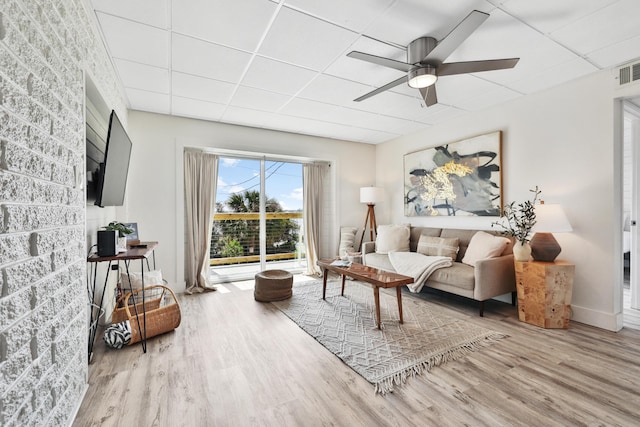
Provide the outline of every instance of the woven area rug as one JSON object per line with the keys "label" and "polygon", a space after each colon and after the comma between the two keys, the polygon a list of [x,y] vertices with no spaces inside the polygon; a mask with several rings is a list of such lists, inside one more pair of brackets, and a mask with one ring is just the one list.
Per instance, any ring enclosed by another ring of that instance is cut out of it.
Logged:
{"label": "woven area rug", "polygon": [[326,301],[322,301],[322,280],[294,284],[292,299],[272,303],[315,339],[373,385],[376,392],[384,394],[393,391],[394,386],[404,383],[407,378],[476,350],[506,336],[455,317],[455,313],[448,309],[418,298],[403,293],[403,324],[399,324],[398,308],[394,288],[388,295],[386,291],[380,292],[382,330],[377,330],[373,292],[369,284],[347,280],[344,297],[340,296],[340,280],[332,280],[327,285]]}

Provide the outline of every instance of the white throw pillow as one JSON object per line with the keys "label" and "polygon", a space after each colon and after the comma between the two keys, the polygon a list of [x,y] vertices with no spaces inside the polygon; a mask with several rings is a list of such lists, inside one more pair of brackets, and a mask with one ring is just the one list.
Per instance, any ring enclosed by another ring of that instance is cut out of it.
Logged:
{"label": "white throw pillow", "polygon": [[355,252],[355,236],[357,231],[357,227],[341,227],[340,232],[339,255],[340,259],[347,260],[347,252]]}
{"label": "white throw pillow", "polygon": [[376,253],[382,254],[386,254],[390,252],[408,252],[410,249],[410,225],[401,224],[399,225],[386,225],[378,226],[375,248]]}
{"label": "white throw pillow", "polygon": [[[126,271],[121,273],[120,277],[121,279],[121,287],[124,289],[142,289],[142,272],[130,272],[129,275],[131,279],[131,285],[129,284],[129,280]],[[155,270],[151,271],[144,271],[144,280],[145,288],[151,285],[162,285],[163,283],[162,274],[160,270]]]}
{"label": "white throw pillow", "polygon": [[495,236],[482,231],[479,231],[474,234],[470,241],[466,252],[461,262],[475,267],[475,265],[478,260],[500,256],[510,242],[508,238],[499,236]]}

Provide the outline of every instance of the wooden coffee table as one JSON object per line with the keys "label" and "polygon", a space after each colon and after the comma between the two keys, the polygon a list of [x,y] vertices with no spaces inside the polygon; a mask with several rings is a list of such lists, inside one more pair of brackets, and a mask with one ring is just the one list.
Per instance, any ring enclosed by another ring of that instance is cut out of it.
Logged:
{"label": "wooden coffee table", "polygon": [[342,278],[342,284],[341,295],[344,296],[345,279],[347,276],[373,285],[377,324],[378,329],[381,329],[379,288],[396,288],[399,316],[399,323],[403,323],[402,301],[401,292],[401,286],[412,283],[415,280],[411,277],[366,266],[356,263],[352,263],[349,267],[345,266],[331,265],[336,260],[320,260],[316,263],[324,269],[323,280],[323,291],[322,298],[325,299],[328,273],[330,271],[340,274]]}

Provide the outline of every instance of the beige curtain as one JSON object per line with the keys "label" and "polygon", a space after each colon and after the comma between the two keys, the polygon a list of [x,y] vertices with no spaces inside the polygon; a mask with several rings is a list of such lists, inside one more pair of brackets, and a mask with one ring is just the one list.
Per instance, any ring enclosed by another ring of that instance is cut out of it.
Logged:
{"label": "beige curtain", "polygon": [[185,261],[186,293],[202,292],[215,289],[209,282],[209,258],[212,227],[218,169],[218,156],[204,152],[184,151],[184,170],[186,229],[186,252]]}
{"label": "beige curtain", "polygon": [[305,243],[307,267],[306,275],[319,275],[323,272],[317,265],[319,248],[320,225],[322,193],[322,186],[328,165],[323,164],[305,164],[303,167],[303,228]]}

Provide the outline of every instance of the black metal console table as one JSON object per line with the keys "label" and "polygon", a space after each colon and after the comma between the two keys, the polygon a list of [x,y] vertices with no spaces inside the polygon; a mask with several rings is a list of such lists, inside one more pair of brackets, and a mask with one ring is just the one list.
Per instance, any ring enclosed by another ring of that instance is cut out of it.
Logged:
{"label": "black metal console table", "polygon": [[[140,242],[140,243],[129,247],[127,251],[118,254],[114,256],[99,256],[94,253],[87,258],[87,262],[91,264],[90,271],[90,278],[87,284],[90,308],[90,321],[88,347],[88,360],[90,364],[93,354],[93,346],[95,341],[98,325],[98,320],[101,315],[104,299],[105,292],[111,270],[113,263],[118,264],[121,260],[124,264],[127,276],[129,276],[129,265],[132,260],[141,260],[142,293],[142,328],[141,326],[134,294],[133,293],[134,302],[133,306],[135,311],[138,328],[141,332],[141,342],[144,354],[146,351],[146,320],[145,303],[144,280],[144,265],[146,260],[147,270],[150,271],[149,258],[151,255],[153,262],[153,267],[155,270],[155,249],[158,245],[158,242]],[[98,263],[108,262],[108,267],[103,286],[99,304],[97,306],[94,301],[97,283],[97,269]]]}

